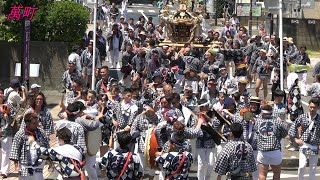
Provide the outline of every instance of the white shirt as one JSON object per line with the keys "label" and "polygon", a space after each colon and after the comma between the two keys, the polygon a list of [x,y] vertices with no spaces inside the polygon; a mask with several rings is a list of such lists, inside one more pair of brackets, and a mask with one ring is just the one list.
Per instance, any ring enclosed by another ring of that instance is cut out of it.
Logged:
{"label": "white shirt", "polygon": [[13,90],[10,86],[10,88],[7,88],[4,92],[4,96],[6,96],[8,92],[13,91],[9,94],[8,98],[7,102],[9,103],[7,104],[13,104],[18,106],[16,107],[20,107],[21,103],[22,105],[23,100],[22,98],[17,91]]}
{"label": "white shirt", "polygon": [[217,111],[222,111],[223,109],[224,104],[222,104],[218,101],[217,103],[213,105],[213,108]]}

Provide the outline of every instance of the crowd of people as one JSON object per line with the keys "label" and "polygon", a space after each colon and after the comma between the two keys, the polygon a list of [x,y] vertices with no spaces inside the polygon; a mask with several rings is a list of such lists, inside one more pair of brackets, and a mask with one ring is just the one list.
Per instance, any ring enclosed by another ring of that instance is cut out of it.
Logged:
{"label": "crowd of people", "polygon": [[[210,180],[215,172],[218,178],[265,180],[270,166],[275,179],[280,179],[283,150],[299,151],[299,179],[303,179],[306,165],[308,159],[310,168],[309,179],[315,179],[320,141],[320,116],[319,111],[320,80],[319,67],[314,69],[314,82],[311,86],[306,83],[308,67],[310,61],[305,46],[296,48],[291,37],[280,39],[275,35],[267,35],[264,27],[260,26],[259,35],[249,36],[247,29],[240,24],[235,15],[230,21],[226,21],[222,31],[209,30],[206,37],[198,38],[198,43],[209,44],[216,41],[215,47],[195,48],[193,44],[187,43],[181,48],[168,45],[158,45],[166,38],[163,24],[155,25],[151,17],[146,20],[142,15],[136,24],[133,19],[120,16],[118,23],[117,14],[111,17],[107,30],[99,29],[96,34],[97,40],[96,59],[93,59],[93,35],[92,31],[83,41],[83,48],[74,47],[67,61],[67,69],[62,76],[65,96],[60,104],[61,110],[58,115],[61,120],[54,122],[51,114],[47,107],[46,98],[38,84],[33,84],[28,92],[17,79],[13,79],[8,89],[0,89],[1,151],[1,175],[4,179],[10,174],[10,160],[14,161],[15,171],[19,173],[21,179],[43,180],[43,170],[45,163],[60,173],[58,178],[66,180],[85,179],[86,174],[90,180],[99,178],[135,180],[145,177],[152,179],[159,173],[159,179],[187,179],[193,161],[197,160],[197,179],[202,180]],[[280,90],[280,41],[284,41],[284,74],[288,91]],[[97,136],[99,154],[93,150],[87,134],[101,129],[101,140]],[[121,79],[109,76],[109,69],[120,66],[122,75]],[[311,96],[307,109],[302,109],[301,96]],[[50,147],[50,142],[55,135],[58,139],[58,146]],[[272,84],[271,91],[273,96],[268,97],[268,84]],[[291,142],[287,145],[283,145],[283,139],[288,137]],[[255,94],[251,94],[248,89],[255,87]],[[105,66],[105,61],[110,61],[111,67]],[[93,75],[97,78],[96,82],[91,81]],[[96,66],[92,68],[93,60]]]}

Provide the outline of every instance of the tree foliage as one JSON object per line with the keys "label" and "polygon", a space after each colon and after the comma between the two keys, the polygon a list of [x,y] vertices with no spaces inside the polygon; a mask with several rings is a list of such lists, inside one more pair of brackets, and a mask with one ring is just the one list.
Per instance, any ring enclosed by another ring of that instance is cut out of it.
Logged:
{"label": "tree foliage", "polygon": [[[81,39],[86,31],[87,27],[87,22],[89,17],[89,13],[87,12],[86,8],[79,4],[72,1],[60,1],[56,2],[52,0],[27,0],[29,1],[21,0],[6,0],[3,4],[4,10],[4,14],[6,15],[10,14],[11,9],[10,7],[15,5],[30,6],[39,8],[35,13],[31,23],[31,41],[61,41],[70,43],[70,45],[80,42]],[[15,41],[20,41],[22,38],[22,20],[7,20],[5,16],[0,16],[0,40]]]}
{"label": "tree foliage", "polygon": [[78,43],[81,39],[86,31],[87,27],[87,23],[89,16],[89,14],[86,9],[81,5],[77,3],[69,1],[58,1],[60,2],[55,2],[51,4],[48,11],[48,15],[46,17],[47,22],[46,23],[48,35],[48,41],[61,41],[74,43]]}

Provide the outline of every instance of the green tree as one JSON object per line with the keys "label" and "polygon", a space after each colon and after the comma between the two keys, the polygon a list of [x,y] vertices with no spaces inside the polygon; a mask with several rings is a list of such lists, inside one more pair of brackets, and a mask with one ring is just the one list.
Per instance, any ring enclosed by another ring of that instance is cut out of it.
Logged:
{"label": "green tree", "polygon": [[[76,3],[72,1],[61,1],[55,2],[52,0],[27,0],[29,1],[21,0],[6,0],[6,2],[0,5],[3,5],[4,13],[6,15],[10,14],[12,6],[16,5],[37,7],[39,8],[35,13],[31,23],[31,41],[53,41],[68,42],[69,45],[78,44],[81,40],[87,28],[87,23],[89,16],[89,14],[85,7],[80,4]],[[22,20],[7,20],[5,16],[0,16],[0,40],[15,41],[21,41],[22,37]]]}
{"label": "green tree", "polygon": [[217,8],[217,13],[216,13],[218,16],[218,18],[222,18],[223,16],[223,8],[225,4],[225,1],[223,0],[216,0],[218,1],[217,4],[218,5]]}
{"label": "green tree", "polygon": [[46,17],[47,40],[52,41],[61,41],[70,43],[70,45],[74,44],[78,44],[81,40],[87,28],[87,23],[89,16],[89,14],[85,7],[80,4],[74,2],[68,1],[59,1],[51,4],[48,9],[48,14]]}

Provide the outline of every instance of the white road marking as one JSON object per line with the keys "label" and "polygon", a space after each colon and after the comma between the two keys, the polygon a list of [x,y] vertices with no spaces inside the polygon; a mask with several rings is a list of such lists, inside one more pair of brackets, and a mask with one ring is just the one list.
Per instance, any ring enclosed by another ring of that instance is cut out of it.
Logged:
{"label": "white road marking", "polygon": [[132,8],[136,8],[143,7],[151,8],[154,6],[151,4],[136,4],[134,3],[131,5],[126,6]]}
{"label": "white road marking", "polygon": [[301,100],[302,104],[306,105],[306,106],[310,105],[306,102]]}
{"label": "white road marking", "polygon": [[148,10],[148,12],[153,13],[155,13],[155,10]]}
{"label": "white road marking", "polygon": [[129,13],[130,11],[130,13],[134,11],[130,9],[128,9],[127,12]]}
{"label": "white road marking", "polygon": [[[281,173],[281,177],[279,178],[284,179],[292,178],[296,178],[299,176],[296,174],[285,174]],[[274,179],[273,178],[273,173],[271,172],[269,172],[267,178],[265,179],[270,180]],[[309,174],[307,173],[303,176],[305,177],[309,177]],[[320,176],[320,174],[316,174],[316,177]]]}

